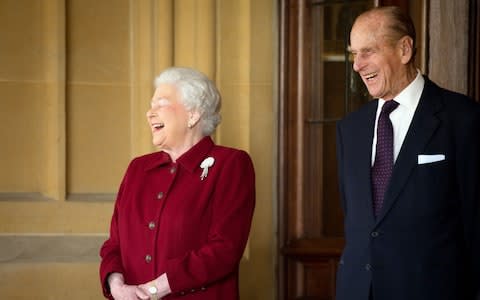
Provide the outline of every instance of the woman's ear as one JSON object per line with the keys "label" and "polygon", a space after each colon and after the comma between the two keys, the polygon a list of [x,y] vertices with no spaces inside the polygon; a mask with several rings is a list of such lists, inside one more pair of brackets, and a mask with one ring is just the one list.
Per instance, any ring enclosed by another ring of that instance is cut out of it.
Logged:
{"label": "woman's ear", "polygon": [[191,111],[189,112],[188,127],[190,128],[194,127],[200,120],[201,114],[197,111]]}

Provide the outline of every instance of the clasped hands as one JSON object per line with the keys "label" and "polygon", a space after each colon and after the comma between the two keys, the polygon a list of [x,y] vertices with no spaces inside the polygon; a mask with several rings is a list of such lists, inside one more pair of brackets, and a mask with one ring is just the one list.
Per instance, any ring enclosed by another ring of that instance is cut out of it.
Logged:
{"label": "clasped hands", "polygon": [[112,296],[115,300],[157,300],[162,298],[170,293],[170,289],[166,290],[161,287],[165,285],[161,283],[166,281],[166,274],[163,274],[157,278],[149,282],[143,284],[137,285],[129,285],[124,283],[124,278],[122,274],[118,273],[112,273],[108,278],[109,288],[110,286],[110,292]]}

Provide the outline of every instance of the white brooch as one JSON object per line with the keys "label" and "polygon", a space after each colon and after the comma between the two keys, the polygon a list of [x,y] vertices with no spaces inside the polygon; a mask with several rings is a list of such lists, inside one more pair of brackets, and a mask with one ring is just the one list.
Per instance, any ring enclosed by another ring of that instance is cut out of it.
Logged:
{"label": "white brooch", "polygon": [[201,176],[200,175],[201,180],[202,180],[207,177],[208,173],[208,168],[212,166],[213,165],[215,160],[214,159],[213,157],[206,157],[208,158],[204,159],[200,165],[200,166],[203,170]]}

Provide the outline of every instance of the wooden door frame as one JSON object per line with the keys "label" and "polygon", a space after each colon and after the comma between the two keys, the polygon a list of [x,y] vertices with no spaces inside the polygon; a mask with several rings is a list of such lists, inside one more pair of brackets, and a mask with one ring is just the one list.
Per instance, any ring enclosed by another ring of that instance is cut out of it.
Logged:
{"label": "wooden door frame", "polygon": [[480,6],[477,0],[469,0],[469,57],[468,62],[469,60],[468,79],[468,95],[477,101],[480,101]]}
{"label": "wooden door frame", "polygon": [[[307,23],[305,7],[309,0],[279,0],[279,94],[279,106],[278,167],[277,187],[278,195],[278,216],[277,220],[278,236],[278,270],[276,274],[278,299],[283,300],[287,299],[288,291],[292,288],[292,284],[288,278],[303,279],[295,277],[291,277],[287,274],[287,257],[296,259],[304,263],[317,263],[321,260],[331,272],[330,276],[335,277],[336,264],[334,260],[340,256],[344,243],[343,238],[331,238],[321,241],[322,244],[320,248],[318,241],[299,239],[289,240],[289,236],[293,236],[303,225],[298,219],[300,209],[295,201],[304,193],[302,184],[304,167],[301,163],[303,159],[302,147],[304,136],[303,127],[304,103],[300,100],[304,99],[308,90],[308,82],[303,74],[309,74],[310,65],[307,52],[309,48],[308,42],[304,38],[309,27]],[[408,11],[408,0],[400,0],[380,1],[376,0],[373,4],[380,5],[398,5]],[[333,282],[329,290],[331,294],[335,287]]]}

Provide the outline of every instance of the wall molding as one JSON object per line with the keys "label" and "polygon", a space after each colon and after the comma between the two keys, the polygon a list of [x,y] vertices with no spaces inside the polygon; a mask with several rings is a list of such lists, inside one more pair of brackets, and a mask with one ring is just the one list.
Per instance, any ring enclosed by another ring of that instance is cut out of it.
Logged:
{"label": "wall molding", "polygon": [[92,262],[100,261],[99,252],[101,246],[108,237],[106,234],[65,235],[61,234],[35,234],[27,235],[5,234],[0,234],[0,264],[5,263],[53,263]]}

